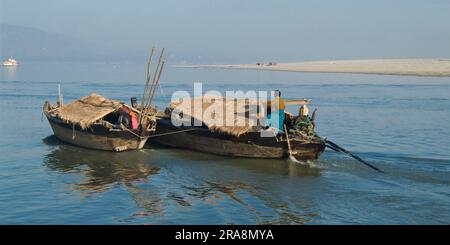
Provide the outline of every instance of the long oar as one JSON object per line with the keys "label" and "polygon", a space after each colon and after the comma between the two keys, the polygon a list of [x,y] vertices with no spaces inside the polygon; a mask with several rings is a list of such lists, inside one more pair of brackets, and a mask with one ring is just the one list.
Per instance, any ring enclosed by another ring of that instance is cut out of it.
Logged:
{"label": "long oar", "polygon": [[335,151],[345,153],[358,161],[375,170],[381,173],[385,173],[385,172],[378,168],[368,163],[359,157],[353,154],[349,151],[341,147],[335,143],[331,141],[326,139],[325,142],[327,143],[326,146]]}

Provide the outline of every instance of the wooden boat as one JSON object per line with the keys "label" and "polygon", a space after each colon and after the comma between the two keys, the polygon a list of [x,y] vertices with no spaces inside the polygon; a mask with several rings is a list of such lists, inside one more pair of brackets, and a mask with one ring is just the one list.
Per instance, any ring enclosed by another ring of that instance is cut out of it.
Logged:
{"label": "wooden boat", "polygon": [[[261,137],[261,126],[240,127],[236,126],[232,127],[218,127],[215,125],[203,123],[203,126],[174,126],[171,119],[171,113],[176,105],[173,104],[166,109],[165,116],[157,119],[156,134],[152,137],[151,142],[161,145],[198,151],[220,155],[228,156],[258,158],[284,158],[291,155],[300,160],[310,160],[317,159],[325,149],[325,140],[316,135],[306,137],[302,134],[295,133],[295,130],[290,129],[288,133],[289,139],[286,138],[286,134],[277,134],[277,130],[272,128],[265,129],[273,132],[273,137]],[[287,113],[285,122],[290,125],[294,117],[291,114]],[[202,102],[204,107],[208,107],[207,103]],[[289,150],[288,141],[289,140],[291,151]],[[182,112],[186,115],[186,110]]]}
{"label": "wooden boat", "polygon": [[114,151],[136,150],[142,148],[150,135],[155,131],[156,120],[149,116],[143,118],[142,123],[139,128],[133,129],[118,122],[121,114],[134,112],[139,118],[141,115],[140,111],[119,101],[110,100],[94,93],[63,106],[52,106],[49,102],[45,102],[43,112],[47,118],[53,131],[57,138],[66,143],[88,148],[101,150]]}

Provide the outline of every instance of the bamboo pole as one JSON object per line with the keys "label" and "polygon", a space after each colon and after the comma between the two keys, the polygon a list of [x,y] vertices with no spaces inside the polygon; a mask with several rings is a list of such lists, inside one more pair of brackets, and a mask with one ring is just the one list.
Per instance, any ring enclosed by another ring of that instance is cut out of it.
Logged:
{"label": "bamboo pole", "polygon": [[154,97],[155,92],[158,85],[161,74],[165,63],[165,61],[163,61],[161,65],[161,67],[158,73],[158,76],[156,80],[154,89],[152,94],[150,98],[149,99],[149,106],[150,106]]}
{"label": "bamboo pole", "polygon": [[[160,68],[157,74],[158,74],[156,78],[154,86],[154,89],[151,95],[149,92],[149,97],[147,106],[145,107],[147,108],[145,112],[145,116],[149,116],[147,115],[149,114],[151,109],[151,105],[154,95],[156,91],[156,88],[159,82],[160,77],[165,63],[165,61],[164,60],[161,64]],[[155,75],[156,77],[156,74]]]}
{"label": "bamboo pole", "polygon": [[62,107],[63,105],[63,99],[61,91],[61,82],[59,82],[58,85],[58,99],[59,107]]}
{"label": "bamboo pole", "polygon": [[146,78],[146,82],[145,86],[144,91],[141,102],[141,108],[143,108],[144,104],[144,100],[146,96],[146,93],[148,89],[148,85],[150,80],[150,69],[154,53],[155,49],[156,48],[152,47],[151,52],[147,65],[146,73],[147,77]]}
{"label": "bamboo pole", "polygon": [[165,49],[163,48],[161,52],[159,57],[157,66],[155,70],[155,73],[153,77],[152,83],[150,87],[150,89],[148,95],[147,101],[145,107],[144,114],[148,114],[149,109],[150,105],[150,98],[151,94],[155,94],[154,93],[153,91],[157,88],[153,85],[155,85],[156,79],[157,78],[160,71],[160,68],[162,59],[164,52]]}
{"label": "bamboo pole", "polygon": [[143,94],[141,101],[141,115],[139,124],[143,123],[142,122],[142,116],[144,109],[144,101],[146,97],[147,89],[148,91],[148,86],[150,79],[150,69],[153,58],[154,52],[155,51],[155,47],[152,47],[151,52],[147,65],[146,76],[147,74],[146,81],[146,82]]}
{"label": "bamboo pole", "polygon": [[163,48],[160,54],[158,61],[157,67],[156,67],[152,82],[149,92],[147,101],[146,106],[147,109],[150,105],[150,96],[156,88],[154,85],[155,85],[156,78],[158,77],[158,73],[160,70],[161,63],[162,59],[165,49]]}

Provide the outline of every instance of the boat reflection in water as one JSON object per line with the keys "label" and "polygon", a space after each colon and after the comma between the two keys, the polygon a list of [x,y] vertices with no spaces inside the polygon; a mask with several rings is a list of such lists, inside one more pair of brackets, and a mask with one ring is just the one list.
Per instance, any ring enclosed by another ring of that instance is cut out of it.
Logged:
{"label": "boat reflection in water", "polygon": [[[224,167],[232,167],[240,169],[243,173],[254,172],[271,176],[277,176],[281,175],[284,176],[299,177],[320,176],[322,169],[317,164],[318,160],[303,161],[300,163],[285,159],[265,159],[251,158],[229,157],[224,157],[212,154],[206,154],[198,152],[181,149],[175,149],[171,148],[170,150],[171,154],[187,161],[192,161],[205,164],[204,168],[210,168],[212,169],[217,168],[210,163],[217,163]],[[152,146],[158,148],[160,146]]]}
{"label": "boat reflection in water", "polygon": [[[49,146],[50,151],[44,158],[44,163],[49,169],[62,174],[65,183],[75,192],[82,193],[83,198],[93,199],[101,205],[105,193],[122,195],[121,188],[126,190],[136,207],[118,202],[108,203],[120,210],[134,210],[120,218],[120,222],[130,223],[199,224],[239,223],[252,222],[260,224],[301,224],[311,222],[318,216],[314,209],[314,200],[302,193],[312,185],[307,183],[319,175],[321,170],[282,160],[266,159],[248,159],[224,157],[183,150],[162,148],[150,154],[145,150],[124,152],[117,154],[105,151],[91,150],[61,143],[55,136],[49,136],[42,140]],[[292,180],[306,181],[304,185],[295,186],[296,191],[287,196],[280,193],[279,176],[288,183]],[[286,176],[295,177],[286,179]]]}
{"label": "boat reflection in water", "polygon": [[143,188],[141,184],[148,184],[151,180],[151,176],[159,173],[160,168],[153,166],[147,155],[136,152],[124,152],[120,154],[112,154],[109,152],[91,150],[70,145],[60,144],[58,139],[54,136],[48,136],[42,140],[48,145],[57,145],[55,149],[45,156],[44,163],[48,168],[61,173],[71,174],[75,173],[85,177],[70,184],[71,188],[77,191],[81,191],[83,198],[93,197],[95,195],[109,191],[114,187],[118,185],[124,186],[138,206],[144,210],[135,215],[147,215],[151,213],[157,214],[161,211],[162,201],[159,193],[150,188]]}

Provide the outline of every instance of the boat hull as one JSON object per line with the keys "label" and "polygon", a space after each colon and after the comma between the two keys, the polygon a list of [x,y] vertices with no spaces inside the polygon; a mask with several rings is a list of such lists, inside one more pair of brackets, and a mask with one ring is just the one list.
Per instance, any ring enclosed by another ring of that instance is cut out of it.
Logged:
{"label": "boat hull", "polygon": [[[273,137],[260,137],[260,132],[248,133],[240,137],[236,137],[219,133],[213,132],[206,128],[194,127],[190,128],[186,127],[181,128],[175,127],[170,123],[170,120],[159,120],[157,124],[155,137],[150,138],[152,142],[160,145],[197,151],[226,156],[257,158],[284,158],[289,156],[289,152],[287,142]],[[325,148],[325,144],[319,143],[306,143],[293,140],[291,142],[295,158],[299,160],[312,160],[318,158]]]}
{"label": "boat hull", "polygon": [[101,125],[94,125],[90,128],[84,130],[79,127],[64,123],[57,119],[46,114],[49,123],[56,137],[66,143],[86,148],[94,149],[98,150],[115,151],[135,150],[142,149],[146,142],[147,137],[139,138],[127,131],[111,131],[107,128]]}

